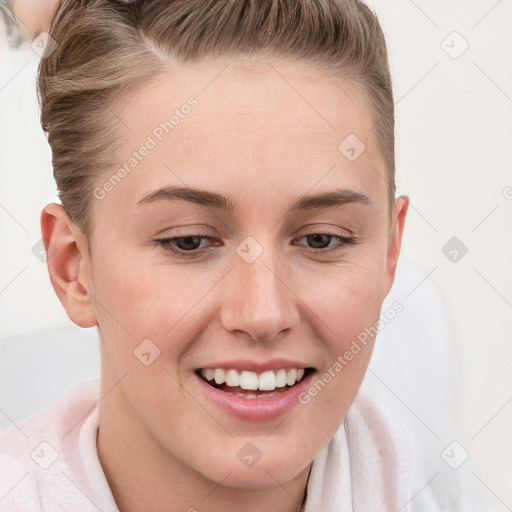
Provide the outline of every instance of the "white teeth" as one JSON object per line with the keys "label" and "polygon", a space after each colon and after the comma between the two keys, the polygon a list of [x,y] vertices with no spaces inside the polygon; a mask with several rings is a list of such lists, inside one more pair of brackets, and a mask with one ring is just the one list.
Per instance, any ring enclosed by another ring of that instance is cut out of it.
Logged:
{"label": "white teeth", "polygon": [[214,378],[216,383],[218,384],[222,384],[225,382],[226,378],[226,372],[222,369],[215,369],[214,372]]}
{"label": "white teeth", "polygon": [[291,386],[296,382],[297,372],[297,370],[295,369],[290,369],[287,373],[287,378],[286,380],[288,385]]}
{"label": "white teeth", "polygon": [[263,397],[267,398],[279,394],[279,392],[272,392],[264,394],[258,394],[254,392],[249,391],[244,393],[239,392],[235,393],[236,395],[244,398],[255,399]]}
{"label": "white teeth", "polygon": [[257,399],[258,397],[257,393],[253,392],[249,392],[245,393],[237,392],[239,393],[234,393],[238,396],[245,398],[253,399]]}
{"label": "white teeth", "polygon": [[275,389],[276,387],[276,379],[273,371],[266,371],[259,376],[259,386],[258,386],[260,390],[271,391]]}
{"label": "white teeth", "polygon": [[240,382],[239,386],[243,389],[250,390],[258,390],[259,380],[257,375],[255,372],[247,371],[242,371],[240,375]]}
{"label": "white teeth", "polygon": [[240,384],[240,377],[237,371],[232,369],[231,369],[227,371],[226,376],[226,385],[230,386],[231,387],[238,387]]}
{"label": "white teeth", "polygon": [[283,369],[282,369],[277,372],[275,377],[276,383],[276,388],[280,388],[286,386],[287,382],[287,375],[285,370]]}
{"label": "white teeth", "polygon": [[[214,380],[217,385],[224,384],[230,387],[239,387],[245,390],[250,390],[273,391],[277,388],[282,388],[287,385],[292,386],[304,377],[305,371],[303,368],[298,369],[292,368],[287,371],[283,369],[275,371],[265,371],[259,375],[255,372],[249,371],[243,371],[240,373],[234,369],[202,369],[201,374],[206,380],[210,381]],[[247,398],[252,397],[256,397],[256,394],[248,393],[238,393]],[[271,396],[271,394],[267,394],[264,396]]]}

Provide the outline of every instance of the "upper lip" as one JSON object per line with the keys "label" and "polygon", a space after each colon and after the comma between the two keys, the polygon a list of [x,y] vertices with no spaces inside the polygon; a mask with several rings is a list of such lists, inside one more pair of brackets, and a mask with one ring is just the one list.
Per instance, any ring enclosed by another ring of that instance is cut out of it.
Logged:
{"label": "upper lip", "polygon": [[224,361],[207,364],[198,368],[199,369],[234,369],[238,371],[252,371],[258,373],[273,370],[277,370],[291,368],[301,369],[311,368],[311,365],[308,365],[301,362],[287,359],[274,359],[260,362],[247,359],[237,359],[239,360]]}

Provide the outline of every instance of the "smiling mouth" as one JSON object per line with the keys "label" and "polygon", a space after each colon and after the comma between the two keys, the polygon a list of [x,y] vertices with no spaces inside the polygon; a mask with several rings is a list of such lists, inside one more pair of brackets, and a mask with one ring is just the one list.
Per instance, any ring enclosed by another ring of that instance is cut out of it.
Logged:
{"label": "smiling mouth", "polygon": [[314,371],[314,368],[293,368],[287,369],[271,370],[260,373],[249,371],[240,371],[233,369],[203,369],[196,370],[196,373],[200,378],[211,386],[221,391],[246,398],[265,398],[280,394],[292,388]]}

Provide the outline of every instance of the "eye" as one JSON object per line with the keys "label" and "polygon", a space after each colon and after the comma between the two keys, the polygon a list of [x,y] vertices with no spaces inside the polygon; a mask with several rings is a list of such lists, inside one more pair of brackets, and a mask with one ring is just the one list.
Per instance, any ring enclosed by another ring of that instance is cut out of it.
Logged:
{"label": "eye", "polygon": [[[308,252],[329,252],[333,250],[341,249],[345,246],[355,245],[357,242],[356,238],[352,236],[345,236],[327,233],[316,233],[312,234],[305,235],[299,238],[299,240],[304,238],[308,240],[308,242],[312,244],[312,248],[316,250]],[[338,241],[336,245],[329,247],[329,243],[333,240]]]}
{"label": "eye", "polygon": [[[212,249],[201,248],[202,240],[212,240],[214,238],[204,235],[191,234],[177,237],[170,237],[154,240],[155,244],[167,251],[178,256],[187,257],[194,257]],[[306,239],[312,250],[306,252],[324,253],[342,249],[347,246],[355,245],[359,241],[353,236],[345,236],[327,233],[312,233],[298,238],[297,240]],[[330,244],[333,241],[338,241],[335,245]],[[213,245],[221,245],[217,243]]]}
{"label": "eye", "polygon": [[195,254],[203,252],[205,251],[203,249],[199,249],[202,239],[211,239],[207,236],[195,235],[189,235],[185,236],[160,239],[155,241],[159,246],[172,253],[178,255],[188,256],[188,253]]}

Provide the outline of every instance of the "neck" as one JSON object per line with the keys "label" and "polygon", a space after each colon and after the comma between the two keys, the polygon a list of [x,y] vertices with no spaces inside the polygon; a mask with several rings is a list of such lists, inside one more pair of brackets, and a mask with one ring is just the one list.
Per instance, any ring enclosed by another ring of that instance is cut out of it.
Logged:
{"label": "neck", "polygon": [[119,394],[113,392],[100,401],[100,426],[97,439],[98,456],[116,503],[121,512],[133,512],[141,510],[151,510],[155,512],[201,512],[206,509],[210,512],[238,512],[242,507],[245,512],[299,512],[306,490],[311,464],[303,470],[292,480],[283,484],[276,481],[272,487],[246,489],[229,487],[207,478],[170,453],[165,451],[145,430],[137,419],[135,412],[127,406],[119,408],[119,401],[114,405],[113,398],[119,399]]}

